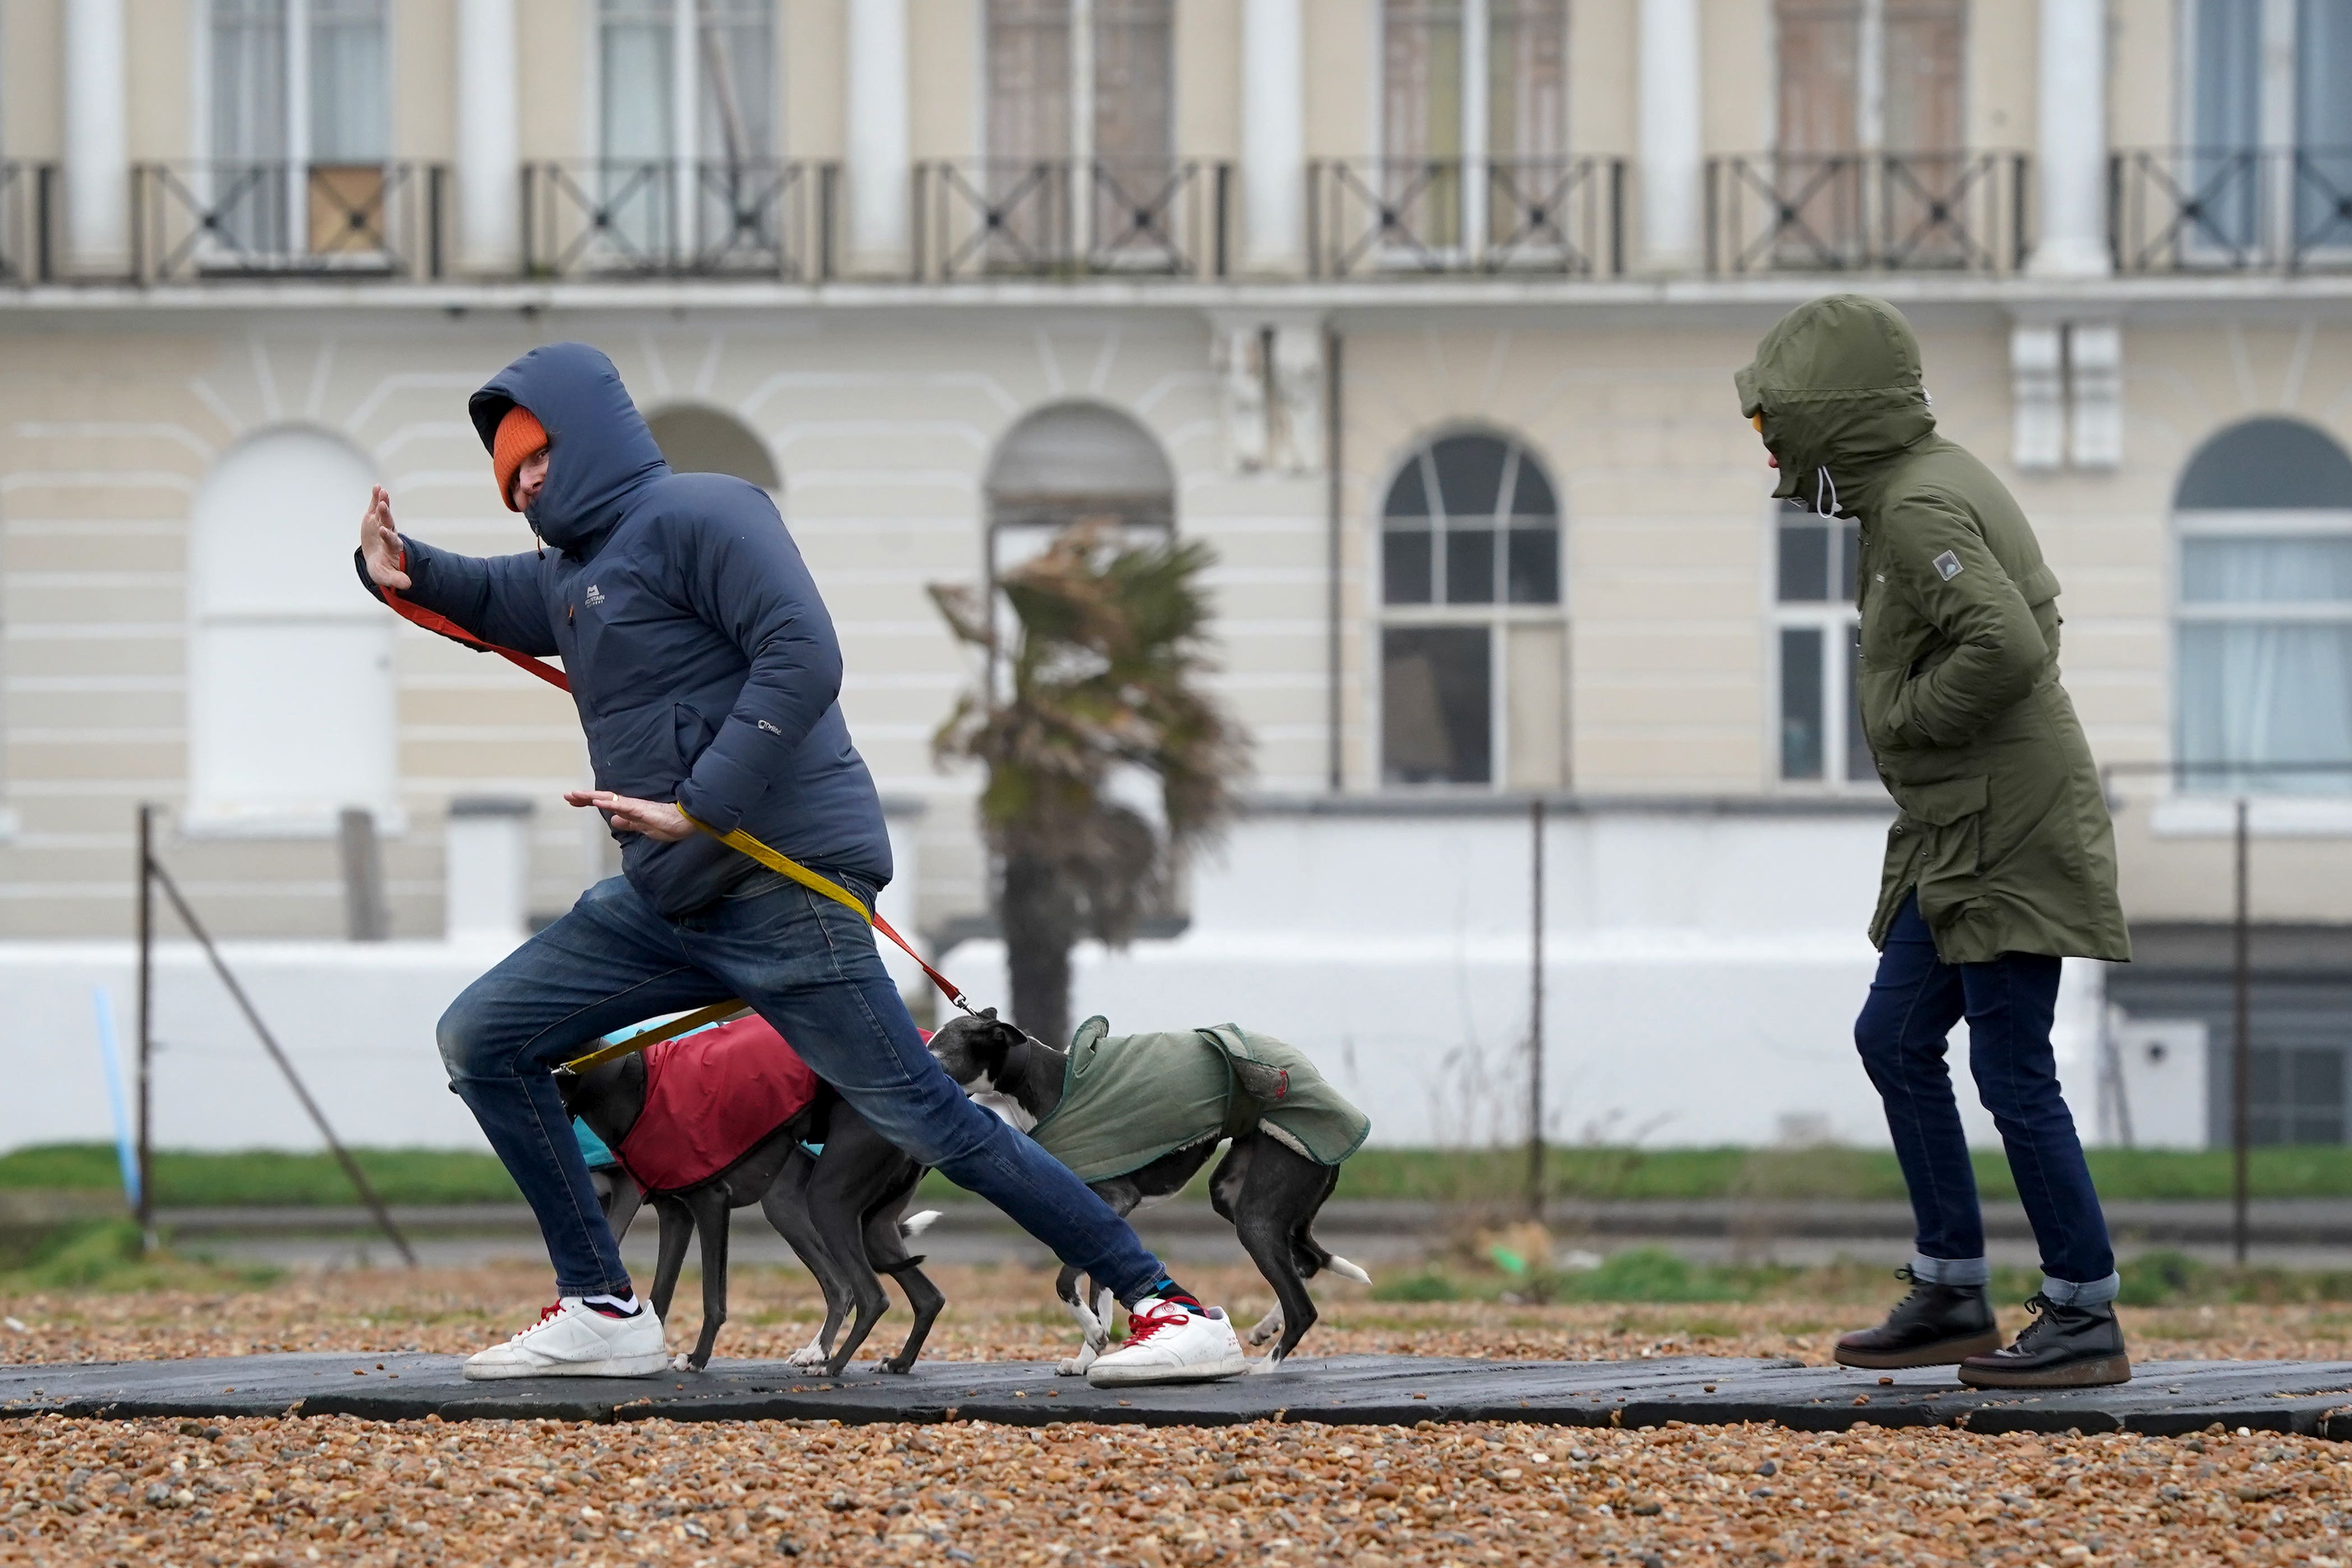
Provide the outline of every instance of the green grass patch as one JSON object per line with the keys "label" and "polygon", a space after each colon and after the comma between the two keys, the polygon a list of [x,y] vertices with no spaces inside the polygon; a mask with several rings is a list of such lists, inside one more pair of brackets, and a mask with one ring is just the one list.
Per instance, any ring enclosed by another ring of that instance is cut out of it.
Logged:
{"label": "green grass patch", "polygon": [[[1552,1198],[1591,1200],[1691,1199],[1902,1199],[1906,1190],[1892,1151],[1829,1147],[1798,1149],[1570,1147],[1547,1151],[1546,1190]],[[1337,1196],[1350,1198],[1490,1204],[1520,1200],[1527,1191],[1528,1160],[1523,1150],[1444,1151],[1363,1149],[1342,1167]],[[2231,1151],[2092,1149],[2086,1154],[2095,1183],[2108,1199],[2222,1199],[2231,1196]],[[2249,1157],[2250,1189],[2257,1198],[2352,1197],[2352,1145],[2260,1148]],[[1978,1183],[1986,1197],[2011,1199],[2016,1193],[2002,1151],[1986,1148],[1973,1154]]]}
{"label": "green grass patch", "polygon": [[[1855,1149],[1630,1148],[1579,1146],[1549,1150],[1545,1167],[1547,1192],[1556,1199],[1901,1199],[1906,1191],[1892,1152]],[[154,1155],[156,1197],[161,1207],[348,1205],[357,1199],[332,1155],[256,1151],[208,1152],[163,1150]],[[1491,1206],[1520,1202],[1526,1192],[1528,1164],[1523,1152],[1363,1149],[1341,1168],[1338,1197]],[[419,1205],[519,1201],[519,1194],[494,1156],[485,1153],[373,1148],[354,1151],[355,1159],[389,1202]],[[2108,1199],[2226,1199],[2231,1187],[2228,1150],[2155,1151],[2094,1149],[2087,1155],[2100,1193]],[[116,1155],[109,1144],[29,1146],[0,1155],[0,1190],[120,1191]],[[2352,1145],[2257,1148],[2249,1161],[2252,1192],[2258,1197],[2352,1197]],[[2014,1186],[2000,1150],[1981,1150],[1974,1155],[1979,1189],[1990,1198],[2013,1199]],[[953,1197],[959,1190],[934,1172],[921,1189],[927,1198]],[[1204,1196],[1211,1164],[1193,1183],[1192,1196]]]}
{"label": "green grass patch", "polygon": [[88,1293],[124,1293],[170,1289],[259,1289],[282,1279],[282,1270],[266,1266],[232,1266],[171,1253],[145,1253],[138,1227],[130,1220],[105,1220],[62,1227],[43,1239],[17,1266],[0,1272],[0,1294],[29,1291],[60,1291]]}
{"label": "green grass patch", "polygon": [[[152,1157],[155,1200],[159,1207],[283,1206],[295,1207],[350,1205],[361,1201],[346,1174],[331,1155],[257,1151],[208,1152],[157,1150]],[[410,1149],[358,1149],[352,1158],[387,1203],[411,1205],[520,1202],[520,1193],[496,1157],[488,1153]],[[0,1190],[121,1190],[117,1154],[110,1144],[32,1145],[0,1155]]]}

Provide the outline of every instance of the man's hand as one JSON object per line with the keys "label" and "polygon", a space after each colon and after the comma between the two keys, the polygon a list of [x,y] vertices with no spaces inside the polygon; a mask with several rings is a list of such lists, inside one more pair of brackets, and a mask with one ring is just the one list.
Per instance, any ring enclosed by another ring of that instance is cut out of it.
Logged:
{"label": "man's hand", "polygon": [[600,790],[573,790],[565,792],[565,801],[577,808],[595,807],[610,813],[612,825],[616,831],[639,833],[664,843],[682,841],[698,831],[675,803],[649,801]]}
{"label": "man's hand", "polygon": [[373,489],[372,497],[361,526],[361,545],[366,568],[373,581],[380,587],[404,591],[411,588],[411,578],[400,568],[405,550],[394,528],[388,493],[381,485]]}

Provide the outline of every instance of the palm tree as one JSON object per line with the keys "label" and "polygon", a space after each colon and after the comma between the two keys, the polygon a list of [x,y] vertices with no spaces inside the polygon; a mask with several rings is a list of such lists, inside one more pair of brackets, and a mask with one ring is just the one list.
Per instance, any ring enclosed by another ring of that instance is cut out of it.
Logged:
{"label": "palm tree", "polygon": [[[980,805],[983,831],[1003,871],[999,918],[1008,950],[1013,1018],[1035,1037],[1058,1044],[1069,1040],[1070,951],[1083,936],[1123,946],[1144,917],[1166,904],[1172,864],[1188,851],[1213,840],[1230,817],[1246,766],[1247,739],[1221,706],[1199,686],[1209,669],[1208,605],[1197,580],[1213,554],[1200,541],[1118,548],[1106,523],[1092,520],[1065,529],[1043,554],[1000,580],[1016,626],[1011,647],[1003,649],[988,600],[972,588],[935,586],[930,591],[958,638],[1002,661],[1010,679],[1001,701],[992,685],[965,695],[934,737],[939,758],[979,760],[987,771]],[[1157,789],[1160,823],[1118,797],[1138,774]]]}

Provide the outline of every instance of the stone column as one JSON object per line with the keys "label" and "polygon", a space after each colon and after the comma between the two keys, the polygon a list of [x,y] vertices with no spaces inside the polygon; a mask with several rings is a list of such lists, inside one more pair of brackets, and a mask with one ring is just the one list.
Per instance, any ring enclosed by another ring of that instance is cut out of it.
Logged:
{"label": "stone column", "polygon": [[459,269],[475,274],[512,275],[520,269],[520,199],[521,178],[519,114],[520,80],[515,0],[459,0],[457,47],[457,195]]}
{"label": "stone column", "polygon": [[849,0],[846,36],[847,73],[845,155],[845,270],[853,274],[904,273],[910,262],[909,214],[911,159],[908,0]]}
{"label": "stone column", "polygon": [[1702,228],[1701,41],[1697,0],[1641,0],[1638,41],[1638,185],[1642,266],[1652,271],[1693,271],[1702,265]]}
{"label": "stone column", "polygon": [[2040,235],[2031,261],[2031,271],[2043,275],[2097,276],[2111,270],[2104,209],[2107,193],[2105,0],[2042,0],[2040,5],[2036,168],[2039,186]]}
{"label": "stone column", "polygon": [[1241,264],[1244,272],[1294,274],[1305,270],[1305,142],[1303,27],[1300,0],[1243,0],[1242,71]]}
{"label": "stone column", "polygon": [[125,22],[122,0],[68,0],[64,20],[65,112],[63,167],[67,271],[82,275],[121,274],[130,269],[130,173],[125,57]]}

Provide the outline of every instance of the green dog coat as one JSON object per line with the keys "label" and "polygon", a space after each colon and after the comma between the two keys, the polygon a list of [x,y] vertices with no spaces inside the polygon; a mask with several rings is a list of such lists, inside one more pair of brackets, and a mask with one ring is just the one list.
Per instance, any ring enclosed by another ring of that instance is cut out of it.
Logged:
{"label": "green dog coat", "polygon": [[1096,1015],[1078,1027],[1068,1056],[1062,1101],[1031,1135],[1087,1183],[1127,1175],[1179,1148],[1235,1136],[1256,1126],[1308,1159],[1337,1166],[1364,1143],[1370,1120],[1328,1083],[1302,1051],[1279,1040],[1227,1024],[1188,1031],[1109,1036],[1107,1019]]}

